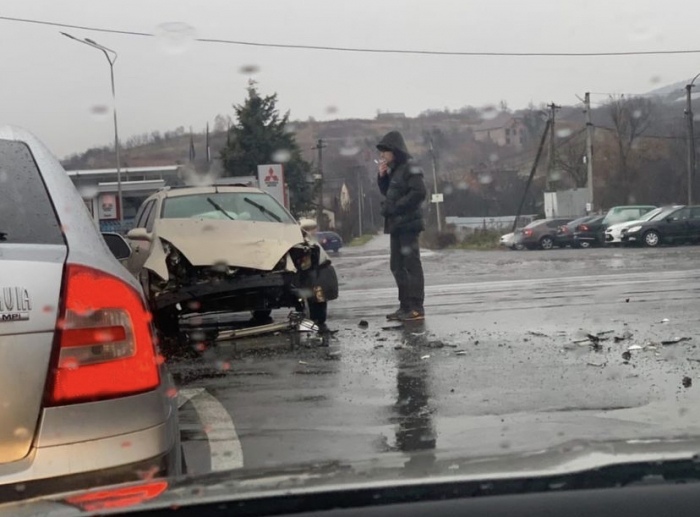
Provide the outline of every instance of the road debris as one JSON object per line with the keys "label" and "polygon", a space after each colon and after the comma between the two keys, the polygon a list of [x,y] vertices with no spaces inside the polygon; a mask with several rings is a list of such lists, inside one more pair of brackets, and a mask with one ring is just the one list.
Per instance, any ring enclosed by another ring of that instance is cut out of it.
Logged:
{"label": "road debris", "polygon": [[374,349],[384,348],[382,347],[385,345],[380,344],[376,345],[375,344]]}
{"label": "road debris", "polygon": [[445,343],[439,340],[434,340],[436,341],[432,341],[428,342],[428,347],[431,348],[442,348],[446,346]]}
{"label": "road debris", "polygon": [[622,353],[622,358],[626,363],[630,361],[632,356],[631,352],[627,351],[626,351]]}
{"label": "road debris", "polygon": [[689,341],[692,339],[689,337],[675,337],[669,340],[662,341],[661,344],[666,345],[670,345],[677,344],[683,342]]}
{"label": "road debris", "polygon": [[403,324],[397,324],[399,325],[394,325],[381,327],[381,329],[385,331],[396,330],[401,330],[405,327],[404,326]]}
{"label": "road debris", "polygon": [[405,348],[403,345],[396,345],[395,347],[394,345],[394,350],[401,350]]}
{"label": "road debris", "polygon": [[629,351],[643,350],[644,347],[643,347],[639,345],[631,345],[626,349]]}
{"label": "road debris", "polygon": [[456,355],[461,356],[467,355],[467,351],[461,350],[457,351],[456,350]]}
{"label": "road debris", "polygon": [[300,360],[299,362],[298,360],[298,364],[303,365],[308,365],[308,363],[304,361]]}
{"label": "road debris", "polygon": [[591,362],[586,362],[587,366],[598,367],[602,368],[608,365],[606,364],[608,363],[604,363],[600,364]]}
{"label": "road debris", "polygon": [[617,343],[631,339],[633,336],[632,332],[626,331],[621,335],[617,336],[614,336],[614,341]]}
{"label": "road debris", "polygon": [[362,329],[367,329],[369,325],[369,323],[365,320],[360,320],[358,327]]}
{"label": "road debris", "polygon": [[541,332],[533,331],[528,331],[528,334],[533,336],[540,337],[550,337],[546,334]]}
{"label": "road debris", "polygon": [[423,355],[425,356],[421,356],[421,360],[426,360],[430,358],[432,356],[428,355]]}
{"label": "road debris", "polygon": [[630,298],[628,298],[625,300],[627,304],[628,303],[630,302]]}
{"label": "road debris", "polygon": [[683,376],[682,383],[683,387],[688,388],[692,386],[692,380],[690,377],[686,376],[684,378]]}
{"label": "road debris", "polygon": [[667,318],[663,318],[665,319],[662,319],[660,323],[664,323],[663,324],[671,322],[669,321],[671,320]]}

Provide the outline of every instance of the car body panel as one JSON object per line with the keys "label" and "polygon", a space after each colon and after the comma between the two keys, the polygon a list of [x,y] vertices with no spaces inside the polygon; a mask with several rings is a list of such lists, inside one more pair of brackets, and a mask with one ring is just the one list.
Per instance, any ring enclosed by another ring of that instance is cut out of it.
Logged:
{"label": "car body panel", "polygon": [[607,227],[604,231],[605,242],[609,244],[618,244],[622,242],[623,231],[636,225],[648,221],[653,220],[660,214],[664,213],[664,212],[674,208],[681,208],[685,205],[675,205],[671,207],[661,207],[651,211],[646,214],[641,218],[637,220],[614,224]]}
{"label": "car body panel", "polygon": [[[669,213],[665,213],[662,217],[637,224],[623,230],[622,238],[622,242],[627,243],[640,243],[644,242],[644,237],[647,232],[654,231],[660,235],[662,244],[663,242],[671,244],[680,241],[700,241],[700,206],[686,206],[680,207]],[[638,229],[632,233],[633,229]]]}
{"label": "car body panel", "polygon": [[[297,224],[284,224],[273,222],[212,220],[198,219],[159,219],[155,232],[156,237],[166,240],[178,249],[193,266],[207,266],[220,263],[228,266],[271,271],[292,247],[304,241],[301,229]],[[149,259],[149,270],[154,263]]]}
{"label": "car body panel", "polygon": [[[555,243],[557,230],[559,226],[567,224],[572,221],[570,218],[557,218],[553,219],[542,219],[534,221],[524,228],[516,230],[515,235],[514,244],[532,248],[539,245],[542,238],[546,236],[551,237]],[[532,230],[532,235],[528,236],[525,235],[525,230]]]}
{"label": "car body panel", "polygon": [[[22,286],[30,292],[31,302],[29,326],[23,321],[10,322],[0,336],[0,369],[4,378],[0,380],[0,455],[0,485],[49,477],[64,476],[111,468],[144,461],[179,449],[176,400],[166,395],[175,386],[164,364],[159,366],[161,385],[143,397],[158,397],[160,409],[154,412],[154,402],[131,404],[130,412],[124,410],[124,398],[46,408],[41,407],[55,335],[64,263],[87,266],[117,278],[141,294],[140,284],[113,256],[95,225],[81,197],[60,164],[47,148],[28,132],[17,128],[0,127],[0,139],[19,142],[27,146],[37,167],[61,229],[65,245],[12,245],[0,242],[0,286],[16,286]],[[8,403],[26,406],[11,417],[3,406]],[[22,356],[11,353],[21,348]]]}
{"label": "car body panel", "polygon": [[319,232],[314,236],[324,250],[330,250],[337,251],[344,246],[343,240],[339,235],[334,232]]}

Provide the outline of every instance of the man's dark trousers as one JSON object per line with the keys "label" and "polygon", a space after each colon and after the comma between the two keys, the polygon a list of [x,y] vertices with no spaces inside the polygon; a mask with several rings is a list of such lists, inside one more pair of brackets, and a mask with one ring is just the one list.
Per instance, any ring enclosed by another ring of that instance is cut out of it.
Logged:
{"label": "man's dark trousers", "polygon": [[390,268],[395,278],[398,289],[400,305],[402,309],[424,311],[424,278],[419,249],[419,232],[398,232],[392,232],[390,236],[391,242],[390,253],[391,251]]}

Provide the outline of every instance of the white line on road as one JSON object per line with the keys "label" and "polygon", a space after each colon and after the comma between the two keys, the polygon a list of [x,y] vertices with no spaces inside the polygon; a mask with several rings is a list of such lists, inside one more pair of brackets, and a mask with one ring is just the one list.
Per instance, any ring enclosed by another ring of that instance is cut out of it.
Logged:
{"label": "white line on road", "polygon": [[184,405],[187,401],[191,401],[199,417],[208,439],[211,458],[211,471],[222,471],[242,468],[244,463],[242,448],[232,419],[228,412],[220,402],[203,388],[197,389],[184,389],[179,391],[178,398],[178,407]]}

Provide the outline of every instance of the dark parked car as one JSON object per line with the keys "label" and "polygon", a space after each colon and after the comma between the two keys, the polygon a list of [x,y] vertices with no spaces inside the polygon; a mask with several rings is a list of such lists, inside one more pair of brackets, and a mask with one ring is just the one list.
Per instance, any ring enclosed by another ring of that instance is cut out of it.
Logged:
{"label": "dark parked car", "polygon": [[643,222],[623,230],[622,243],[639,243],[649,247],[656,247],[664,243],[668,244],[688,242],[700,242],[700,206],[691,206],[671,210],[662,217],[657,216],[654,220]]}
{"label": "dark parked car", "polygon": [[316,240],[320,243],[324,250],[328,251],[332,251],[336,253],[344,246],[343,240],[337,233],[333,232],[318,232],[316,235]]}
{"label": "dark parked car", "polygon": [[573,234],[573,246],[579,248],[587,248],[593,246],[598,246],[603,244],[603,221],[605,217],[604,215],[596,215],[598,216],[593,216],[587,220],[575,226]]}
{"label": "dark parked car", "polygon": [[576,228],[580,225],[590,221],[598,217],[602,218],[601,216],[591,215],[581,217],[559,227],[556,234],[556,244],[561,247],[571,246],[575,246],[574,236]]}
{"label": "dark parked car", "polygon": [[534,249],[538,248],[546,250],[553,249],[557,244],[557,230],[560,226],[568,224],[571,220],[570,218],[566,219],[556,218],[558,219],[543,219],[532,222],[524,228],[516,231],[514,241],[516,246],[521,245],[528,249]]}

